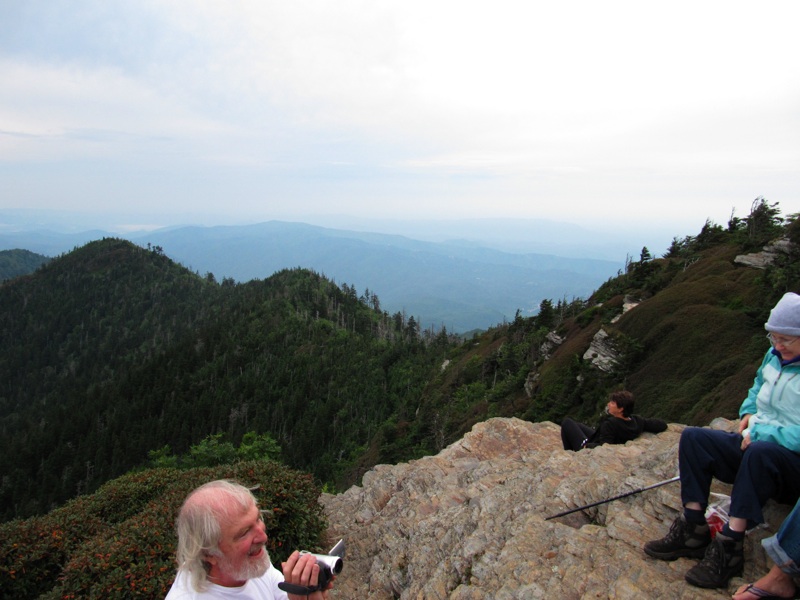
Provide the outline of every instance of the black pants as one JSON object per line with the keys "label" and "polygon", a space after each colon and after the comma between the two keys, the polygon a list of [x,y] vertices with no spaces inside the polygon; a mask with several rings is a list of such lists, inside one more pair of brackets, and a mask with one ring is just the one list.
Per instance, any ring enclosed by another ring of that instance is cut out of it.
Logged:
{"label": "black pants", "polygon": [[752,442],[745,451],[741,450],[742,435],[722,431],[691,427],[687,427],[682,433],[679,445],[679,462],[682,503],[699,502],[704,510],[707,505],[712,478],[732,484],[730,516],[748,519],[748,529],[764,521],[762,508],[770,497],[781,503],[793,504],[800,494],[800,455],[772,442]]}
{"label": "black pants", "polygon": [[565,450],[580,451],[583,447],[583,443],[595,433],[595,430],[566,416],[563,420],[561,426],[561,435],[563,446]]}

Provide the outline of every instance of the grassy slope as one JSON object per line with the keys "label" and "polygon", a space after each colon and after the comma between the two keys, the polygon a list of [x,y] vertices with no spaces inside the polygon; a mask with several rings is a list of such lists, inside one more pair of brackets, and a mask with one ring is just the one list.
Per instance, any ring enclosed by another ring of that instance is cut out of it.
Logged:
{"label": "grassy slope", "polygon": [[692,424],[706,424],[715,416],[738,417],[738,408],[752,382],[757,367],[769,345],[763,338],[763,323],[766,317],[761,309],[756,282],[759,272],[754,269],[734,265],[733,260],[737,252],[735,248],[724,246],[709,251],[704,259],[677,274],[669,286],[631,311],[620,319],[619,329],[641,341],[645,347],[644,359],[629,376],[628,384],[639,399],[637,409],[669,419]]}

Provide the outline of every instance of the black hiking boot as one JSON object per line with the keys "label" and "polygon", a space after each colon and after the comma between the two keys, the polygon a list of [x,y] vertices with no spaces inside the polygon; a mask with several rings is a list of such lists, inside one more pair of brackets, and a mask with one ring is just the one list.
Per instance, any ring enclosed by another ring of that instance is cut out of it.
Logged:
{"label": "black hiking boot", "polygon": [[743,541],[736,541],[717,532],[714,540],[708,547],[703,559],[685,574],[686,581],[692,585],[704,588],[717,588],[726,587],[731,578],[742,574],[744,561],[743,550]]}
{"label": "black hiking boot", "polygon": [[707,523],[701,524],[692,524],[687,522],[682,514],[673,523],[665,538],[648,542],[643,547],[645,553],[654,558],[671,561],[681,557],[700,558],[704,556],[706,547],[711,543],[710,531]]}

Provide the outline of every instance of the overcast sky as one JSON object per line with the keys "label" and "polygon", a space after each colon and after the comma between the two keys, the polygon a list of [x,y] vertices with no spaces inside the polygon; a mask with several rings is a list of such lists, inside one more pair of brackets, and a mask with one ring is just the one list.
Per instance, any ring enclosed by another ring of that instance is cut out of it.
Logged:
{"label": "overcast sky", "polygon": [[400,218],[524,217],[553,219],[611,227],[671,227],[675,235],[696,234],[707,218],[725,225],[732,212],[745,217],[757,195],[779,203],[784,215],[800,211],[800,1],[630,1],[270,0],[0,0],[0,208],[32,208],[137,214],[131,225],[242,223],[281,218],[304,220],[331,213]]}

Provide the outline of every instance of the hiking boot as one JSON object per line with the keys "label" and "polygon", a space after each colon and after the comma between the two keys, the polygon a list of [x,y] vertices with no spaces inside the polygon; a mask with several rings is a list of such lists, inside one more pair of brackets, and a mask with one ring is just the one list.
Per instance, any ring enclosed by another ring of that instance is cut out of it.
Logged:
{"label": "hiking boot", "polygon": [[710,531],[707,523],[701,524],[692,524],[687,522],[682,514],[673,523],[665,538],[648,542],[643,547],[645,553],[654,558],[671,561],[681,557],[701,558],[705,555],[705,550],[711,541]]}
{"label": "hiking boot", "polygon": [[688,583],[695,586],[705,588],[717,588],[726,587],[728,582],[731,578],[742,574],[744,561],[743,550],[743,541],[736,541],[717,532],[714,540],[708,547],[703,559],[685,574],[685,578]]}

